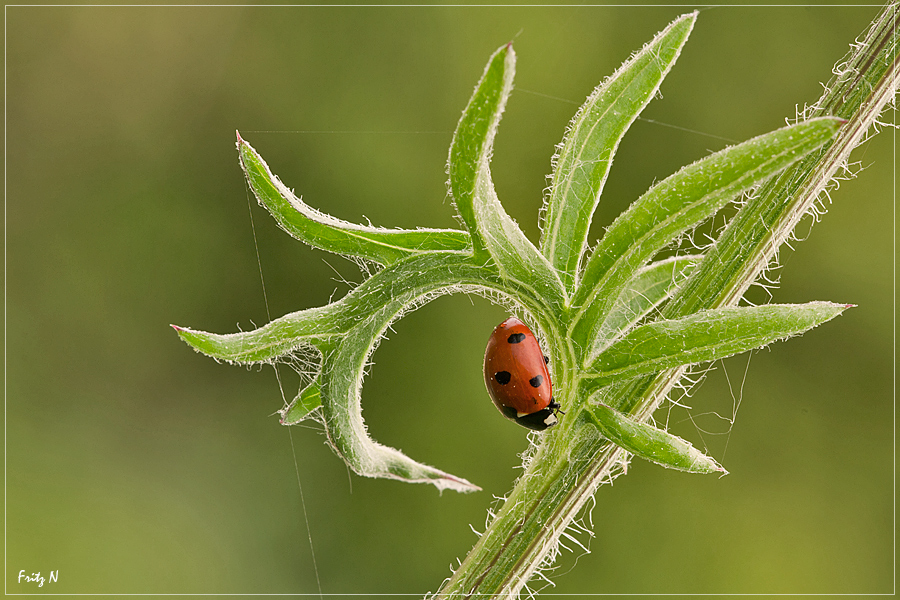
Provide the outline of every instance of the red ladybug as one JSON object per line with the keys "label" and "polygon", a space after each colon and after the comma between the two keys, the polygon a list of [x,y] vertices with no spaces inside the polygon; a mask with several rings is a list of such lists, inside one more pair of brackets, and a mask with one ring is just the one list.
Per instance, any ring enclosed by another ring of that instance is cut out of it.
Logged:
{"label": "red ladybug", "polygon": [[552,397],[552,384],[546,364],[550,361],[543,354],[534,335],[522,321],[515,317],[511,317],[495,328],[490,337],[485,351],[484,376],[487,389],[495,406],[508,418],[527,428],[540,431],[556,424],[560,406]]}

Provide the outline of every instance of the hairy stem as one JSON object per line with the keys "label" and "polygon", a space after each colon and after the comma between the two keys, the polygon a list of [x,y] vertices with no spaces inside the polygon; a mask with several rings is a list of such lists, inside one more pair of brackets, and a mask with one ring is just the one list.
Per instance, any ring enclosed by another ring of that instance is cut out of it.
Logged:
{"label": "hairy stem", "polygon": [[[849,153],[871,133],[878,117],[896,95],[899,73],[896,41],[898,18],[897,5],[888,5],[842,63],[821,99],[802,118],[832,114],[848,120],[834,140],[764,185],[745,204],[685,283],[663,309],[664,318],[674,318],[703,309],[735,305],[770,262],[803,216],[810,212],[837,172],[847,165]],[[554,561],[559,539],[602,483],[616,477],[628,459],[626,452],[603,439],[581,414],[566,414],[557,427],[545,433],[527,464],[526,469],[497,515],[453,576],[444,583],[437,597],[466,597],[487,596],[514,598],[541,567]],[[604,404],[646,422],[684,373],[682,367],[603,388],[600,392]],[[571,353],[563,353],[556,376],[559,388],[570,398],[560,398],[564,406],[574,406],[582,391]]]}

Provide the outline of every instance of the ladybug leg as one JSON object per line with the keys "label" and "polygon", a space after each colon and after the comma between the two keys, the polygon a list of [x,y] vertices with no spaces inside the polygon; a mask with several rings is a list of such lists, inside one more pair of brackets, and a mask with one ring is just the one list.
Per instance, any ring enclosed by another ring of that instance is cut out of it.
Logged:
{"label": "ladybug leg", "polygon": [[551,400],[548,406],[548,408],[554,412],[554,414],[567,414],[559,409],[561,409],[561,404],[557,402],[551,397]]}

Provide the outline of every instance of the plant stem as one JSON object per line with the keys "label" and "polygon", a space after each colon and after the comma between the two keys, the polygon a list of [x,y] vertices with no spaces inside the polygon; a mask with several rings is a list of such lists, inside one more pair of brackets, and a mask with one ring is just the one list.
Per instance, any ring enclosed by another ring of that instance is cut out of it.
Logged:
{"label": "plant stem", "polygon": [[[848,120],[834,140],[763,185],[744,205],[684,285],[663,308],[664,318],[674,318],[703,309],[734,305],[770,263],[803,216],[810,212],[839,169],[846,166],[850,152],[870,134],[878,116],[895,97],[900,71],[897,54],[898,5],[890,3],[873,22],[862,42],[855,45],[820,100],[802,115],[804,119],[829,114]],[[487,596],[514,598],[541,568],[554,562],[560,537],[578,516],[599,486],[623,472],[629,455],[600,436],[581,414],[567,414],[556,428],[547,431],[526,463],[527,467],[497,515],[453,576],[445,582],[436,597],[470,597]],[[604,403],[646,422],[684,373],[684,367],[610,386],[601,391]],[[563,406],[576,406],[581,392],[578,375],[570,361],[562,360],[557,385]]]}

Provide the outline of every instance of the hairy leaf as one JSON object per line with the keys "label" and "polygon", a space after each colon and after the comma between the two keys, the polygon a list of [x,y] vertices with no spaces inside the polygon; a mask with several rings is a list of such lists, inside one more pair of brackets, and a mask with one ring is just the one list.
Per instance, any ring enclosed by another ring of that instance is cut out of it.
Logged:
{"label": "hairy leaf", "polygon": [[383,265],[387,265],[411,255],[436,251],[449,251],[464,252],[470,249],[471,243],[469,235],[463,231],[444,229],[428,229],[406,230],[380,228],[349,223],[318,211],[304,203],[273,174],[258,153],[245,141],[238,136],[238,146],[240,161],[250,187],[260,204],[268,210],[284,230],[295,238],[314,247],[338,254],[363,258]]}
{"label": "hairy leaf", "polygon": [[642,269],[625,286],[612,308],[609,315],[598,330],[598,351],[604,350],[640,320],[669,297],[692,270],[702,257],[697,255],[674,257],[653,263]]}
{"label": "hairy leaf", "polygon": [[579,264],[587,246],[588,230],[618,145],[628,129],[656,93],[664,78],[674,64],[691,31],[697,15],[694,11],[675,20],[592,92],[571,122],[554,163],[550,194],[547,200],[541,247],[544,255],[559,273],[567,292],[571,294],[577,281]]}
{"label": "hairy leaf", "polygon": [[559,314],[565,306],[565,298],[561,282],[556,272],[502,207],[495,193],[487,163],[484,163],[479,170],[474,206],[476,222],[480,236],[503,278],[537,302],[550,307],[550,311]]}
{"label": "hairy leaf", "polygon": [[616,379],[626,379],[670,368],[715,360],[764,346],[774,341],[802,333],[837,316],[850,306],[825,302],[811,302],[798,305],[769,305],[754,307],[736,307],[704,310],[680,319],[656,321],[636,328],[602,353],[591,366],[585,377],[590,380],[592,390]]}
{"label": "hairy leaf", "polygon": [[469,256],[441,253],[430,253],[412,257],[389,266],[375,274],[343,298],[328,305],[287,314],[255,330],[228,334],[213,334],[173,325],[181,338],[200,352],[217,359],[242,364],[270,362],[303,346],[314,346],[323,351],[335,344],[353,327],[396,297],[409,296],[411,304],[422,296],[448,286],[478,285],[490,288],[499,288],[497,273],[489,267],[474,265]]}
{"label": "hairy leaf", "polygon": [[361,475],[430,483],[441,489],[471,491],[479,489],[466,480],[414,461],[395,449],[378,444],[368,436],[362,417],[360,390],[369,357],[388,326],[405,311],[444,292],[468,285],[502,291],[501,279],[491,266],[477,265],[472,256],[434,252],[408,258],[393,264],[374,275],[344,298],[324,307],[302,311],[283,316],[254,331],[223,335],[212,334],[175,327],[180,337],[196,349],[218,359],[246,364],[272,362],[303,347],[315,347],[321,357],[319,376],[282,412],[282,424],[290,425],[301,421],[320,407],[328,438],[334,449],[354,471]]}
{"label": "hairy leaf", "polygon": [[511,88],[514,72],[515,54],[510,43],[497,50],[492,56],[458,124],[452,140],[448,160],[449,186],[457,211],[472,237],[475,252],[483,251],[484,247],[479,237],[475,221],[474,197],[479,168],[489,162],[494,137]]}
{"label": "hairy leaf", "polygon": [[301,390],[292,402],[284,409],[280,413],[282,417],[281,424],[286,425],[294,425],[310,417],[314,411],[322,406],[321,389],[317,379]]}
{"label": "hairy leaf", "polygon": [[736,195],[771,176],[809,152],[830,140],[842,123],[839,119],[821,118],[783,128],[713,154],[686,167],[654,186],[615,220],[591,255],[573,302],[577,322],[572,334],[574,342],[587,350],[585,363],[589,363],[597,354],[599,326],[606,318],[618,293],[634,273],[664,247],[690,228],[709,218]]}
{"label": "hairy leaf", "polygon": [[565,303],[564,293],[557,273],[506,212],[496,196],[490,173],[490,160],[493,140],[508,96],[511,90],[515,69],[515,54],[510,44],[495,52],[465,111],[455,134],[450,153],[450,184],[460,213],[467,224],[475,242],[475,251],[486,250],[497,266],[502,277],[536,301],[561,310]]}
{"label": "hairy leaf", "polygon": [[359,475],[397,479],[413,483],[431,483],[440,490],[447,489],[463,492],[475,491],[481,489],[466,480],[412,460],[398,450],[379,444],[370,438],[363,423],[360,399],[362,380],[369,356],[391,321],[395,319],[410,300],[402,297],[385,305],[351,330],[334,351],[326,353],[321,379],[322,410],[328,439],[337,454]]}
{"label": "hairy leaf", "polygon": [[639,421],[602,404],[588,404],[585,409],[591,421],[607,439],[635,455],[665,467],[696,473],[728,473],[716,461],[698,450],[685,440],[660,429]]}
{"label": "hairy leaf", "polygon": [[172,325],[180,338],[199,352],[216,359],[239,364],[252,364],[269,362],[304,346],[321,347],[344,332],[346,324],[340,317],[342,305],[337,303],[322,307],[309,309],[288,314],[252,331],[227,334],[215,334]]}

